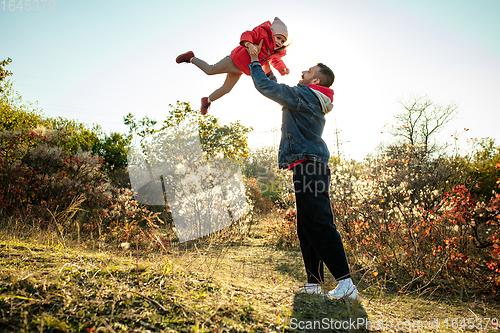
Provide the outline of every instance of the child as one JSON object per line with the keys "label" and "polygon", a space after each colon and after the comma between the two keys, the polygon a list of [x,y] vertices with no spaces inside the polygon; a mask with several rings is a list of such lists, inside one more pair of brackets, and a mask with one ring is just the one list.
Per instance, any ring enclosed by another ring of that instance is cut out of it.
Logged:
{"label": "child", "polygon": [[213,65],[209,65],[201,59],[195,57],[192,51],[179,55],[176,59],[176,63],[193,63],[208,75],[227,73],[226,79],[223,85],[209,96],[201,99],[201,111],[204,116],[207,113],[211,103],[231,91],[239,79],[242,73],[250,75],[249,69],[250,59],[247,49],[256,56],[258,49],[257,44],[262,47],[259,56],[259,60],[269,78],[276,80],[270,68],[269,63],[283,75],[289,74],[289,70],[281,59],[286,53],[286,47],[285,43],[288,37],[287,26],[276,16],[272,24],[267,21],[256,27],[251,31],[245,31],[241,36],[240,41],[240,45],[233,50],[230,55]]}

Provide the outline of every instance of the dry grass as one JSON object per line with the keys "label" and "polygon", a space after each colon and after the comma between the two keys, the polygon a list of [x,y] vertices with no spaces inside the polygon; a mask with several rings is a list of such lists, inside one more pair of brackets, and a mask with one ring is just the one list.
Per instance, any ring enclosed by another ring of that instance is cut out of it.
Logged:
{"label": "dry grass", "polygon": [[[460,331],[460,322],[453,322],[454,318],[462,319],[475,318],[475,325],[485,318],[500,318],[500,307],[484,298],[453,297],[439,292],[407,295],[392,293],[383,285],[367,285],[360,275],[355,277],[364,298],[359,303],[347,304],[317,296],[298,294],[297,289],[305,282],[300,251],[274,248],[267,245],[262,235],[266,219],[250,231],[250,236],[242,236],[233,229],[226,231],[226,242],[218,242],[211,238],[168,247],[169,254],[138,249],[139,261],[134,246],[127,250],[99,251],[85,249],[68,241],[58,241],[59,236],[31,236],[22,238],[6,232],[0,233],[0,331],[5,332],[286,332],[293,331],[346,332],[350,331],[405,332],[428,332],[438,320],[435,332]],[[353,330],[352,323],[359,321],[365,329],[368,321],[373,324],[371,329]],[[330,275],[325,291],[335,284]],[[401,330],[396,329],[399,322],[405,325]],[[381,325],[387,327],[390,322],[392,329],[382,329]]]}

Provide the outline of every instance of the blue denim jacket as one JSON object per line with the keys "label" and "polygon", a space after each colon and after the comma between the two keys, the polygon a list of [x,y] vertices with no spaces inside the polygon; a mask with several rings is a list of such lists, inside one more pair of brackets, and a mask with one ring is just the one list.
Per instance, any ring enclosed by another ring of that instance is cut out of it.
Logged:
{"label": "blue denim jacket", "polygon": [[324,163],[328,163],[330,154],[326,144],[321,137],[322,135],[325,123],[325,118],[320,101],[313,90],[305,85],[299,84],[295,87],[291,87],[285,84],[280,84],[268,79],[263,71],[259,62],[252,62],[249,66],[250,72],[256,89],[265,96],[278,103],[282,106],[282,119],[281,138],[278,157],[278,163],[279,167],[284,169],[289,165],[300,160],[307,159]]}

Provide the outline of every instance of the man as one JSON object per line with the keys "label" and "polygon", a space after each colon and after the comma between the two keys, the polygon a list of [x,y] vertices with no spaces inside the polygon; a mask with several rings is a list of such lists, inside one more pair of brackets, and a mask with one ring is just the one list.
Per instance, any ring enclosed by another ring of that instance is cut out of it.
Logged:
{"label": "man", "polygon": [[331,299],[358,298],[358,292],[351,279],[349,267],[341,237],[335,225],[329,197],[330,171],[328,164],[330,154],[326,145],[321,137],[325,123],[325,115],[332,109],[333,91],[330,87],[334,80],[334,75],[330,68],[320,63],[302,72],[302,77],[297,86],[292,87],[269,80],[262,69],[257,57],[249,52],[252,61],[249,67],[255,87],[261,94],[278,103],[283,107],[281,138],[278,159],[279,167],[293,170],[293,177],[297,210],[297,231],[307,276],[307,284],[300,290],[313,294],[322,294],[321,285],[324,281],[323,262],[338,282],[337,287],[325,295]]}

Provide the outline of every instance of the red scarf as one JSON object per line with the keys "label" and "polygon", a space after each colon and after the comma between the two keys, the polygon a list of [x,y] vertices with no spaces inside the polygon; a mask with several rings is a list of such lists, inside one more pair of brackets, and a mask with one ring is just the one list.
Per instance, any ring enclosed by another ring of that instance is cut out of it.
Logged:
{"label": "red scarf", "polygon": [[318,85],[310,84],[305,85],[309,87],[311,87],[310,88],[320,92],[327,96],[331,101],[332,103],[333,101],[334,91],[331,89],[330,88]]}

